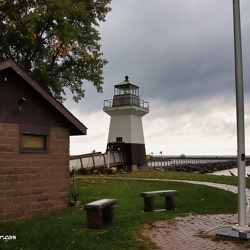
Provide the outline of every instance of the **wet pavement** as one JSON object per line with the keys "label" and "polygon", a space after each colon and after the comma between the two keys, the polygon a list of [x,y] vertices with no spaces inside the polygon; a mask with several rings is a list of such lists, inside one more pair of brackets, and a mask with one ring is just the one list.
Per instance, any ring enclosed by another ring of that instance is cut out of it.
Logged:
{"label": "wet pavement", "polygon": [[[191,215],[184,217],[177,217],[171,220],[161,221],[156,222],[150,225],[145,223],[142,233],[145,238],[151,243],[154,249],[172,250],[176,249],[181,250],[191,250],[195,249],[202,250],[231,250],[250,249],[250,240],[245,240],[228,237],[216,236],[217,233],[225,230],[228,232],[232,230],[232,226],[237,224],[238,220],[238,214],[202,215],[189,214]],[[205,185],[211,186],[237,193],[237,187],[228,185],[213,183],[189,181],[183,181],[189,183]],[[250,218],[249,205],[250,191],[248,188],[246,192],[247,204],[247,222]]]}
{"label": "wet pavement", "polygon": [[144,237],[146,237],[148,241],[154,245],[153,249],[176,250],[174,249],[183,250],[191,250],[195,249],[212,250],[227,250],[250,249],[250,241],[243,240],[231,238],[227,238],[216,236],[216,232],[219,232],[221,230],[230,230],[237,222],[237,215],[192,215],[185,217],[178,217],[172,220],[155,222],[155,223],[151,225],[145,224],[142,232]]}

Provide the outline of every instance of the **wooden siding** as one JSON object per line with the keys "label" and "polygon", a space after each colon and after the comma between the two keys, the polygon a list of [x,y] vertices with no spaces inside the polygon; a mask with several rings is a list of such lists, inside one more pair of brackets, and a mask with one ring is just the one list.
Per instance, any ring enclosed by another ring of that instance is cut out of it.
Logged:
{"label": "wooden siding", "polygon": [[[21,78],[12,70],[8,69],[0,73],[0,121],[5,122],[24,124],[48,126],[63,126],[67,127],[67,122],[65,118],[56,111],[49,103],[44,101],[42,97],[33,89],[28,86],[25,81]],[[18,102],[23,96],[26,100],[21,107],[21,112],[17,111]],[[4,81],[4,75],[8,76],[6,81]]]}
{"label": "wooden siding", "polygon": [[[37,83],[20,67],[12,60],[7,60],[0,63],[0,83],[2,90],[8,90],[6,93],[0,92],[4,97],[1,102],[2,110],[1,114],[2,120],[6,121],[15,121],[19,122],[20,118],[13,115],[13,107],[15,111],[19,99],[24,97],[28,100],[25,96],[19,96],[26,90],[25,94],[31,93],[31,96],[35,98],[35,100],[39,107],[44,106],[45,109],[47,109],[47,113],[51,113],[53,119],[51,120],[55,121],[57,116],[59,122],[60,119],[60,124],[65,123],[64,125],[70,129],[70,135],[86,135],[88,129],[74,116],[61,104],[46,91]],[[35,106],[34,109],[30,109],[26,116],[30,120],[31,114],[34,119],[38,118],[42,118],[42,124],[44,121],[43,116],[36,113],[39,110],[35,110]],[[15,86],[8,86],[7,83],[12,81],[18,85],[18,89],[11,88]],[[10,104],[5,102],[11,100],[13,101]],[[34,117],[33,114],[35,113],[37,114]],[[25,113],[21,116],[25,117]],[[32,98],[28,99],[32,101]],[[6,85],[8,88],[6,89]]]}
{"label": "wooden siding", "polygon": [[146,156],[145,146],[144,144],[124,143],[126,144],[121,144],[123,148],[120,150],[125,153],[126,159],[126,163],[129,165],[142,165],[147,163]]}
{"label": "wooden siding", "polygon": [[109,130],[108,143],[112,142],[116,142],[116,138],[118,137],[122,137],[122,142],[129,143],[133,143],[144,144],[144,136],[143,131],[142,118],[137,116],[129,115],[122,115],[120,116],[111,116],[110,125]]}

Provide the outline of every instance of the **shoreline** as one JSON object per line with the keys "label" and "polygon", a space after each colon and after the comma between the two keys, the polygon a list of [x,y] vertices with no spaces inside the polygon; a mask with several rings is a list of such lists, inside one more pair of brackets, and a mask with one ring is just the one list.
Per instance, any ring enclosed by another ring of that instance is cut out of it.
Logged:
{"label": "shoreline", "polygon": [[[164,171],[188,172],[190,173],[209,174],[213,174],[222,175],[226,175],[226,172],[221,172],[228,170],[228,175],[231,175],[229,171],[230,170],[233,174],[237,175],[237,162],[236,160],[233,160],[229,161],[222,161],[214,162],[202,163],[198,163],[174,165],[158,167],[151,167],[157,170]],[[250,160],[246,161],[246,167],[250,165]],[[250,172],[250,168],[249,167],[249,172],[245,173],[247,174]]]}

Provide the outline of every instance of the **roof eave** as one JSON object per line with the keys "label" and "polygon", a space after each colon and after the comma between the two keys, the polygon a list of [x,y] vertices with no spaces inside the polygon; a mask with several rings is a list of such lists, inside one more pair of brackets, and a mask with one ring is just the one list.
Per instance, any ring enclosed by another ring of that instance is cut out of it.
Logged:
{"label": "roof eave", "polygon": [[87,127],[83,124],[69,111],[60,103],[53,97],[47,92],[33,79],[18,65],[13,61],[13,60],[9,59],[2,62],[0,62],[0,71],[5,70],[3,69],[11,68],[21,77],[34,89],[48,102],[56,109],[68,120],[71,125],[70,128],[70,135],[86,135],[87,133]]}

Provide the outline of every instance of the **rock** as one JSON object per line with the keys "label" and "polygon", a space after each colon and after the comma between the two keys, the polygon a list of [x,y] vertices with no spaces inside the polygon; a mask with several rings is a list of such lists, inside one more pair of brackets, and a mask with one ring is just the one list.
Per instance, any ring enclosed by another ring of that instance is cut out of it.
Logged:
{"label": "rock", "polygon": [[[202,164],[200,163],[195,164],[191,164],[173,165],[164,167],[165,171],[187,172],[196,173],[202,173],[200,174],[211,173],[227,169],[231,169],[237,167],[237,161],[231,160],[233,161],[231,161],[211,162]],[[248,166],[250,165],[250,161],[246,161],[246,166]]]}

